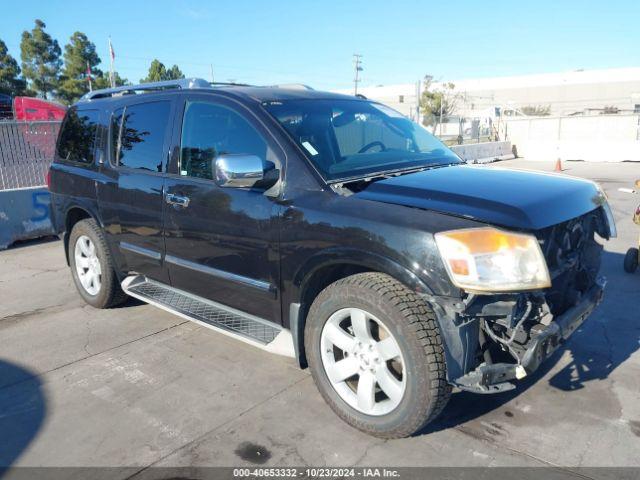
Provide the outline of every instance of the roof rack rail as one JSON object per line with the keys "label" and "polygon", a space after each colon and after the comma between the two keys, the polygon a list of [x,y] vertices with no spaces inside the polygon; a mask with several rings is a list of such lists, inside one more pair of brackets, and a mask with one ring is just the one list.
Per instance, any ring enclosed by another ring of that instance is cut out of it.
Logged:
{"label": "roof rack rail", "polygon": [[234,86],[251,87],[255,85],[253,85],[243,83],[227,82],[208,82],[210,86]]}
{"label": "roof rack rail", "polygon": [[305,84],[299,83],[289,83],[287,84],[278,84],[272,85],[269,87],[274,88],[281,88],[297,90],[309,90],[313,91],[315,89]]}
{"label": "roof rack rail", "polygon": [[184,89],[211,88],[210,84],[205,80],[197,78],[186,78],[173,80],[147,83],[135,85],[129,85],[111,88],[95,90],[84,95],[80,100],[87,101],[94,99],[116,96],[119,95],[132,94],[139,91],[148,91],[174,89]]}

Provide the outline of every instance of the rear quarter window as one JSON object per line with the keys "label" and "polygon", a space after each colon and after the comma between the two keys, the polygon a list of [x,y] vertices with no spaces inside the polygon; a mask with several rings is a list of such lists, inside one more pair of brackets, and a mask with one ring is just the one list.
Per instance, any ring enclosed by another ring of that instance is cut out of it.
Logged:
{"label": "rear quarter window", "polygon": [[66,116],[61,129],[57,152],[59,161],[83,165],[90,165],[94,163],[96,135],[99,118],[99,110],[80,110],[76,108],[71,108]]}

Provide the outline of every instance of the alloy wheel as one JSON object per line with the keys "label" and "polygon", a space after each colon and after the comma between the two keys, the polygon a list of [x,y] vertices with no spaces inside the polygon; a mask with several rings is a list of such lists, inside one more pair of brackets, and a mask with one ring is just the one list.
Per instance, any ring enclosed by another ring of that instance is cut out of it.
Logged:
{"label": "alloy wheel", "polygon": [[398,343],[389,330],[380,320],[370,313],[358,308],[344,308],[333,313],[324,325],[320,338],[322,363],[326,374],[333,388],[343,400],[353,408],[364,414],[376,416],[387,414],[396,408],[403,399],[407,384],[405,363]]}
{"label": "alloy wheel", "polygon": [[82,235],[77,239],[74,250],[74,256],[76,272],[81,285],[88,294],[94,296],[98,294],[101,288],[102,276],[102,270],[95,245],[91,239],[87,235]]}

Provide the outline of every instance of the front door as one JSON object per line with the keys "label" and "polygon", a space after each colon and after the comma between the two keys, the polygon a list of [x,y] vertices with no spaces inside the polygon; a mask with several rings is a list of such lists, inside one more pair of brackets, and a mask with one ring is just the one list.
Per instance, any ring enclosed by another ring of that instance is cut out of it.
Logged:
{"label": "front door", "polygon": [[215,160],[219,154],[252,154],[278,165],[282,157],[279,150],[262,125],[243,107],[230,100],[194,95],[184,101],[174,140],[176,153],[165,187],[165,240],[166,252],[165,261],[173,286],[178,288],[272,321],[280,321],[279,291],[278,208],[275,199],[263,190],[244,188],[222,188],[215,183]]}
{"label": "front door", "polygon": [[121,253],[121,269],[141,273],[151,278],[169,283],[168,275],[162,263],[162,256],[164,252],[164,239],[162,234],[164,201],[164,188],[166,159],[171,137],[173,99],[163,99],[128,103],[114,110],[111,120],[109,159],[105,159],[98,185],[98,195],[101,214],[109,240],[118,247],[114,250]]}

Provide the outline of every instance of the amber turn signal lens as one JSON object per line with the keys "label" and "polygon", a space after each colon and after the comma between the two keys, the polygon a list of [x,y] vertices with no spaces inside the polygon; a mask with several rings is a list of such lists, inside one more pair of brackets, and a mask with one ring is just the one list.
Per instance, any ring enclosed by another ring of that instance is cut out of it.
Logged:
{"label": "amber turn signal lens", "polygon": [[550,286],[550,277],[546,263],[537,239],[533,235],[510,232],[488,227],[483,228],[465,229],[437,233],[434,238],[450,278],[455,285],[466,290],[479,293],[518,291],[545,288]]}

